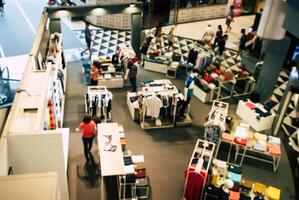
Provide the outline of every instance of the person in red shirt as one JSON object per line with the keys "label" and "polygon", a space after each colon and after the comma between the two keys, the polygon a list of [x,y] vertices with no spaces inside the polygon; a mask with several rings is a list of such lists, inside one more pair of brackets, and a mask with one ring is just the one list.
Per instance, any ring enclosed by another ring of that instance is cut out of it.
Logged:
{"label": "person in red shirt", "polygon": [[85,115],[82,122],[81,123],[78,129],[77,127],[76,130],[78,133],[81,129],[82,133],[82,139],[84,147],[84,153],[86,160],[88,160],[91,153],[90,151],[91,151],[93,143],[93,140],[96,134],[96,125],[94,121],[92,120],[90,115]]}

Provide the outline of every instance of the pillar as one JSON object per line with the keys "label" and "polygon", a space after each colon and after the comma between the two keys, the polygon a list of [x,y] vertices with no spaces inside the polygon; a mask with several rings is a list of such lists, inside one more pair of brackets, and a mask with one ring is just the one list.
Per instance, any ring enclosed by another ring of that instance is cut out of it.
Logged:
{"label": "pillar", "polygon": [[131,19],[131,45],[136,54],[138,58],[140,58],[140,54],[141,38],[141,14],[132,14]]}
{"label": "pillar", "polygon": [[264,40],[264,47],[263,51],[265,52],[265,56],[263,65],[257,82],[256,91],[260,94],[260,98],[261,102],[262,102],[268,99],[272,94],[274,89],[280,72],[284,64],[286,56],[288,52],[291,41],[291,39],[289,38],[285,38],[281,40]]}

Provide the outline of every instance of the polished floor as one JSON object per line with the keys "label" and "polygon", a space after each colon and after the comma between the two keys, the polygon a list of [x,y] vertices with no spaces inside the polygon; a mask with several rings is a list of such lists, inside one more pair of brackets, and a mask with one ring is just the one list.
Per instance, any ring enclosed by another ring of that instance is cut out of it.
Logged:
{"label": "polished floor", "polygon": [[[158,200],[178,200],[183,196],[184,180],[183,173],[187,166],[194,147],[195,143],[198,138],[203,138],[203,126],[204,120],[210,109],[210,105],[202,103],[194,97],[191,103],[191,113],[193,120],[193,125],[188,127],[179,127],[168,129],[143,130],[138,123],[133,121],[129,113],[126,102],[126,92],[131,89],[127,87],[123,89],[115,89],[111,90],[114,96],[112,104],[112,121],[117,122],[124,125],[127,141],[127,149],[131,150],[135,154],[143,154],[145,157],[145,164],[150,180],[151,190],[149,199]],[[83,84],[83,80],[80,61],[68,64],[67,95],[65,113],[65,127],[70,127],[71,133],[70,137],[69,166],[68,174],[70,194],[71,200],[99,199],[100,195],[100,184],[98,175],[96,184],[92,186],[94,179],[87,174],[95,174],[95,167],[89,172],[90,167],[85,161],[83,150],[82,142],[79,134],[74,131],[84,116],[84,105],[83,96],[87,90],[87,86]],[[272,172],[272,166],[270,165],[250,160],[245,160],[243,167],[243,177],[281,188],[282,190],[282,199],[294,199],[295,190],[291,171],[287,157],[283,148],[283,154],[281,162],[277,172]],[[166,78],[161,74],[147,71],[140,69],[138,76],[139,85],[141,80],[157,79]],[[179,89],[183,89],[183,76],[172,81]],[[236,100],[230,100],[230,115],[235,116]],[[97,164],[99,161],[97,150],[97,143],[94,143],[93,154]],[[80,178],[77,171],[85,173],[89,178]],[[221,149],[222,154],[228,151],[227,146],[222,146]]]}
{"label": "polished floor", "polygon": [[[157,200],[179,200],[182,195],[184,184],[184,180],[183,173],[189,161],[194,146],[197,139],[203,137],[203,130],[202,125],[206,116],[210,109],[210,105],[204,104],[195,98],[191,102],[193,122],[193,126],[172,129],[154,130],[142,130],[139,124],[133,121],[130,116],[126,103],[126,93],[129,88],[112,90],[114,95],[112,115],[113,121],[124,125],[127,139],[127,147],[135,153],[145,155],[145,164],[150,178],[151,190],[150,199]],[[80,135],[74,131],[84,116],[84,105],[83,96],[86,91],[87,86],[83,84],[83,80],[80,62],[68,62],[67,95],[65,113],[65,127],[69,127],[71,131],[70,141],[68,175],[70,200],[87,200],[100,199],[100,187],[98,169],[99,160],[97,150],[97,144],[95,143],[93,149],[94,163],[86,163],[83,154],[83,149]],[[31,48],[35,33],[45,1],[27,0],[8,0],[5,6],[5,17],[0,19],[0,58],[28,54]],[[249,160],[244,163],[243,176],[254,181],[258,181],[278,187],[282,189],[282,200],[289,200],[294,199],[295,190],[288,158],[283,150],[283,156],[277,172],[273,173],[270,165],[253,162]],[[197,40],[201,38],[204,30],[207,26],[208,22],[204,21],[178,25],[175,34],[179,36],[185,37]],[[70,27],[75,25],[66,20],[62,20],[62,28],[64,36],[64,48],[66,51],[76,49],[75,53],[83,46]],[[240,29],[247,28],[252,24],[253,17],[251,16],[236,18],[232,30],[229,35],[228,47],[233,48],[237,47]],[[141,69],[138,76],[138,80],[166,78],[161,74],[148,72]],[[177,88],[183,89],[183,84],[184,76],[172,81],[179,87]],[[219,19],[215,20],[211,20],[214,29],[219,23],[224,25],[225,19]],[[235,100],[230,107],[230,112],[233,117],[236,107]],[[162,29],[167,34],[169,29],[167,27]],[[14,40],[7,40],[13,36]],[[17,26],[15,21],[19,21]],[[81,57],[76,57],[78,61]]]}

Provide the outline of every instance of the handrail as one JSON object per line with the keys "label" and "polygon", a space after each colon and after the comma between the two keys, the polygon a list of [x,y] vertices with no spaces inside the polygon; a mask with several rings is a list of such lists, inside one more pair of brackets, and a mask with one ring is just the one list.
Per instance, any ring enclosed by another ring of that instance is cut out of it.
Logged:
{"label": "handrail", "polygon": [[0,65],[0,78],[3,78],[3,73],[6,68],[8,75],[7,79],[9,79],[10,75],[10,73],[8,68],[6,65],[2,70]]}

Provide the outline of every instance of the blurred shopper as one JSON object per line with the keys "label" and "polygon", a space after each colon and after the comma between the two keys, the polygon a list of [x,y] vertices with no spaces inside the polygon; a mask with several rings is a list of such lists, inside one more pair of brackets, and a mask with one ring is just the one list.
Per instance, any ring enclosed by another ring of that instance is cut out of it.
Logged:
{"label": "blurred shopper", "polygon": [[225,33],[230,32],[231,28],[232,30],[231,26],[231,22],[234,22],[234,6],[232,6],[234,5],[230,6],[230,8],[227,14],[226,21],[227,28],[225,32]]}
{"label": "blurred shopper", "polygon": [[204,33],[202,37],[202,41],[206,44],[211,42],[214,36],[212,25],[209,23],[207,28],[206,28]]}
{"label": "blurred shopper", "polygon": [[243,29],[245,28],[241,29],[241,35],[239,43],[239,48],[237,53],[235,57],[235,60],[239,55],[242,56],[242,52],[245,50],[247,39],[247,37],[245,29]]}
{"label": "blurred shopper", "polygon": [[91,54],[92,54],[91,50],[91,46],[92,38],[91,32],[89,28],[90,27],[90,23],[88,22],[86,22],[85,25],[85,31],[84,29],[85,35],[85,39],[87,46],[87,48],[83,51],[81,52],[81,56],[83,56],[83,53],[87,51],[88,49],[89,53],[89,58],[91,58]]}
{"label": "blurred shopper", "polygon": [[159,22],[157,26],[156,25],[155,35],[154,33],[155,39],[155,44],[159,43],[159,48],[157,48],[157,51],[160,47],[162,53],[162,33],[163,35],[162,30],[162,22]]}
{"label": "blurred shopper", "polygon": [[99,61],[93,61],[92,65],[91,66],[90,75],[91,81],[91,85],[96,86],[98,85],[98,81],[100,74],[100,69],[99,71],[100,65],[101,65]]}
{"label": "blurred shopper", "polygon": [[169,30],[171,31],[168,33],[168,51],[171,47],[172,49],[173,51],[173,45],[175,41],[174,38],[174,33],[175,27],[173,27]]}
{"label": "blurred shopper", "polygon": [[228,40],[228,36],[226,33],[218,42],[218,54],[222,56],[225,49],[226,41]]}
{"label": "blurred shopper", "polygon": [[137,57],[136,57],[132,59],[127,63],[127,73],[125,77],[125,79],[129,78],[131,86],[132,87],[131,92],[136,92],[137,90],[137,81],[136,76],[137,78],[137,73],[139,65],[139,62]]}
{"label": "blurred shopper", "polygon": [[218,25],[218,28],[215,35],[216,35],[215,38],[212,48],[213,48],[213,51],[215,49],[217,44],[218,44],[218,41],[222,38],[223,34],[222,26],[220,25]]}

